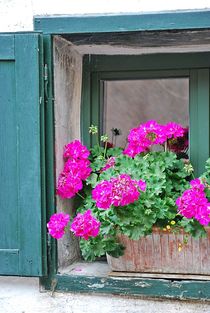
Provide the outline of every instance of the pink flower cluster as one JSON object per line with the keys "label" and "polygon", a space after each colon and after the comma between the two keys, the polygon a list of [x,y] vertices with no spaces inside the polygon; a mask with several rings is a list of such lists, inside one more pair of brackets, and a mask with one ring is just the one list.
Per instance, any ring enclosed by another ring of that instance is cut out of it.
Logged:
{"label": "pink flower cluster", "polygon": [[139,189],[144,192],[146,188],[146,183],[141,180],[138,181],[133,179],[127,174],[122,174],[117,177],[112,177],[109,181],[105,181],[105,180],[101,182],[94,188],[92,192],[92,196],[95,201],[98,208],[107,209],[112,205],[117,206],[124,206],[134,202],[139,199],[140,193]]}
{"label": "pink flower cluster", "polygon": [[114,157],[110,157],[107,161],[106,165],[101,169],[101,171],[105,171],[110,168],[113,167],[114,167],[115,163],[115,159],[117,158]]}
{"label": "pink flower cluster", "polygon": [[74,159],[72,160],[82,159],[86,160],[90,154],[89,150],[85,147],[87,146],[82,145],[80,141],[78,140],[76,140],[72,142],[66,145],[65,144],[63,156],[65,158]]}
{"label": "pink flower cluster", "polygon": [[83,213],[78,213],[76,217],[74,219],[71,225],[70,229],[74,234],[74,235],[78,237],[82,237],[83,239],[88,240],[90,236],[91,237],[96,237],[99,233],[100,227],[100,223],[92,214],[91,210],[90,209]]}
{"label": "pink flower cluster", "polygon": [[180,125],[174,122],[170,122],[165,125],[158,124],[155,120],[150,120],[145,123],[140,125],[136,128],[132,128],[128,136],[128,146],[123,153],[131,157],[135,157],[139,153],[148,151],[152,145],[164,144],[168,139],[182,137],[184,134],[184,128]]}
{"label": "pink flower cluster", "polygon": [[86,147],[82,145],[79,140],[75,140],[64,147],[64,157],[69,159],[65,164],[64,169],[59,176],[57,190],[57,194],[63,198],[72,198],[77,192],[83,188],[82,180],[84,180],[91,174],[90,161],[87,159],[90,153]]}
{"label": "pink flower cluster", "polygon": [[[98,235],[100,228],[100,223],[96,218],[92,216],[91,211],[92,210],[87,210],[84,214],[78,213],[76,217],[74,219],[71,225],[70,229],[76,236],[81,237],[87,240],[91,237],[95,237]],[[54,238],[58,239],[62,238],[65,232],[65,230],[68,225],[70,219],[69,215],[61,212],[62,213],[57,213],[52,215],[49,222],[47,223],[47,227],[50,235]]]}
{"label": "pink flower cluster", "polygon": [[62,238],[65,232],[65,228],[66,228],[69,222],[70,218],[68,214],[62,213],[56,213],[51,216],[50,220],[47,224],[47,227],[50,235],[54,238],[58,239]]}
{"label": "pink flower cluster", "polygon": [[205,187],[198,178],[196,179],[195,179],[190,182],[191,188],[186,190],[176,201],[176,205],[178,206],[178,210],[180,214],[187,218],[194,218],[199,221],[200,224],[205,226],[209,224],[210,222],[210,204],[207,199],[204,191]]}
{"label": "pink flower cluster", "polygon": [[189,141],[188,137],[189,130],[188,128],[184,128],[184,132],[183,137],[179,137],[174,140],[173,139],[168,141],[168,145],[171,152],[172,151],[176,153],[186,152],[189,146]]}

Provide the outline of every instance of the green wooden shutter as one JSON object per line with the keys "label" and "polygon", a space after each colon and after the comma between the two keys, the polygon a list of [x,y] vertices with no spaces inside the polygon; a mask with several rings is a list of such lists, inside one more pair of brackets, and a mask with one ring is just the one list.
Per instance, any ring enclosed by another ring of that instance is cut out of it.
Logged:
{"label": "green wooden shutter", "polygon": [[43,121],[43,98],[41,72],[43,55],[41,35],[33,33],[24,33],[20,34],[0,34],[0,149],[1,153],[0,170],[0,274],[7,275],[40,276],[46,274],[46,259],[44,253],[46,250],[45,232],[42,228],[42,220],[45,207],[44,203],[43,182],[44,175],[42,170],[44,157],[44,151],[41,149],[43,145],[43,126],[41,121]]}
{"label": "green wooden shutter", "polygon": [[209,158],[210,154],[210,128],[209,124],[210,114],[209,102],[210,98],[210,76],[208,67],[203,69],[197,69],[191,70],[190,77],[190,149],[191,161],[195,170],[196,177],[200,175],[204,172],[205,168],[205,161]]}

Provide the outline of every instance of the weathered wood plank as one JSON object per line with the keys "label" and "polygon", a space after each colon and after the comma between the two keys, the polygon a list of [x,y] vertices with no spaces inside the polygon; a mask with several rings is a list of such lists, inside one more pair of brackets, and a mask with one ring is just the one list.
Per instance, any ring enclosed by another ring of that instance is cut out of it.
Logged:
{"label": "weathered wood plank", "polygon": [[0,273],[6,275],[14,275],[18,273],[19,271],[19,249],[0,249]]}
{"label": "weathered wood plank", "polygon": [[209,69],[208,68],[204,69],[199,69],[195,71],[191,71],[190,78],[190,130],[190,141],[191,161],[195,170],[195,175],[198,176],[204,171],[205,160],[209,158],[209,94],[209,88],[210,80]]}
{"label": "weathered wood plank", "polygon": [[130,47],[134,48],[147,47],[160,47],[181,46],[202,45],[206,44],[209,45],[210,39],[210,30],[184,30],[175,31],[148,31],[116,33],[102,33],[80,34],[65,34],[61,36],[66,39],[76,46],[87,45],[108,45],[118,47]]}
{"label": "weathered wood plank", "polygon": [[[43,274],[42,259],[42,237],[41,218],[42,214],[41,184],[41,162],[40,127],[40,107],[42,103],[40,97],[39,63],[40,59],[39,54],[39,34],[19,34],[15,35],[15,49],[16,69],[15,73],[16,87],[16,105],[18,132],[17,136],[18,154],[18,161],[17,165],[18,169],[18,181],[19,229],[20,247],[21,251],[20,256],[20,274],[28,276],[40,276]],[[29,228],[33,226],[33,231]]]}
{"label": "weathered wood plank", "polygon": [[[118,239],[125,247],[124,255],[116,258],[107,255],[107,260],[110,267],[113,271],[154,273],[177,274],[187,274],[210,275],[210,251],[206,249],[210,246],[210,229],[207,227],[207,237],[197,239],[189,237],[188,241],[185,245],[184,241],[186,234],[183,230],[178,233],[174,233],[169,231],[163,231],[157,228],[154,228],[152,234],[137,240],[132,240],[122,234],[118,235]],[[154,246],[154,242],[158,240],[160,241],[159,251],[157,252]],[[156,253],[160,255],[160,260],[156,263]],[[181,251],[179,251],[179,247],[181,247]]]}
{"label": "weathered wood plank", "polygon": [[[117,294],[124,295],[143,296],[161,298],[188,299],[197,299],[210,300],[210,281],[199,281],[183,280],[181,281],[175,280],[158,279],[129,277],[96,277],[61,275],[56,275],[54,280],[54,284],[57,290],[79,292],[93,292],[107,294]],[[46,286],[50,289],[51,287],[50,285]]]}
{"label": "weathered wood plank", "polygon": [[[56,171],[56,182],[57,184],[58,177],[64,166],[63,151],[64,145],[73,140],[80,138],[80,110],[82,74],[82,57],[75,52],[66,40],[63,39],[56,36],[53,41],[54,45],[54,66],[55,84],[54,88],[55,96],[55,105],[54,109],[55,123],[55,149],[56,153],[55,157]],[[80,251],[77,238],[71,234],[63,237],[63,240],[58,242],[58,267],[65,267],[73,261],[80,258]],[[71,215],[73,215],[74,206],[72,201],[68,199],[62,199],[58,196],[56,200],[58,210],[63,209]]]}
{"label": "weathered wood plank", "polygon": [[12,35],[0,34],[0,60],[10,60],[14,59],[14,35]]}
{"label": "weathered wood plank", "polygon": [[[46,267],[43,266],[44,262],[42,257],[43,247],[45,228],[42,230],[41,218],[42,218],[41,176],[40,111],[40,106],[44,103],[41,91],[42,87],[39,76],[40,70],[39,64],[41,51],[39,43],[40,35],[31,33],[20,34],[0,35],[0,42],[5,45],[4,50],[0,46],[0,51],[15,51],[15,55],[9,54],[9,57],[0,54],[0,108],[1,112],[0,117],[0,148],[1,152],[0,173],[1,178],[0,199],[0,273],[4,275],[40,276],[46,273]],[[10,56],[14,61],[9,60]]]}
{"label": "weathered wood plank", "polygon": [[[149,71],[172,69],[177,69],[181,70],[186,69],[194,69],[205,68],[210,67],[210,52],[193,52],[191,53],[162,53],[150,55],[119,55],[99,55],[91,57],[91,62],[90,66],[93,71],[106,72],[113,71],[144,71],[151,70]],[[119,80],[119,73],[118,78]]]}
{"label": "weathered wood plank", "polygon": [[110,278],[111,277],[125,277],[132,278],[130,277],[139,278],[150,278],[161,279],[180,280],[189,280],[210,281],[210,275],[199,275],[181,274],[174,274],[156,273],[147,273],[121,272],[117,272],[113,271],[109,273]]}
{"label": "weathered wood plank", "polygon": [[129,14],[113,14],[81,15],[64,16],[42,17],[35,17],[34,24],[35,31],[41,31],[45,33],[57,34],[66,33],[81,33],[116,32],[133,31],[150,30],[179,29],[193,29],[210,28],[210,10],[198,10],[196,11],[183,11],[150,13],[136,14],[137,13]]}
{"label": "weathered wood plank", "polygon": [[18,254],[14,254],[14,251],[18,251],[19,246],[18,239],[18,214],[17,210],[18,196],[17,187],[18,183],[17,162],[17,131],[16,110],[15,87],[15,81],[14,77],[15,69],[15,62],[8,61],[4,60],[3,62],[0,60],[0,118],[0,149],[1,153],[0,172],[1,181],[0,196],[0,232],[1,230],[0,239],[0,274],[5,274],[9,275],[17,273],[19,269]]}

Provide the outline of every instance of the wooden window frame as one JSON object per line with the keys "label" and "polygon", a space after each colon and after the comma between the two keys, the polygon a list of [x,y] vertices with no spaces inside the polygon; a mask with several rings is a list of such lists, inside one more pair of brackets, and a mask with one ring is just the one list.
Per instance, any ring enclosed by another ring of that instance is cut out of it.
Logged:
{"label": "wooden window frame", "polygon": [[200,175],[204,170],[204,166],[205,162],[209,156],[210,147],[209,112],[209,100],[210,96],[209,92],[210,86],[209,74],[210,62],[207,60],[210,59],[210,53],[191,53],[179,54],[161,54],[137,56],[103,56],[95,55],[84,57],[83,68],[83,91],[81,117],[82,133],[83,140],[88,146],[92,146],[91,137],[87,131],[90,124],[98,125],[101,132],[103,127],[103,81],[108,80],[124,80],[141,79],[164,78],[189,77],[189,91],[190,139],[190,158],[195,169],[196,175]]}
{"label": "wooden window frame", "polygon": [[[150,31],[175,30],[199,30],[204,31],[210,28],[210,10],[203,10],[201,11],[191,11],[165,12],[146,14],[110,15],[100,15],[35,17],[34,22],[35,30],[43,32],[45,55],[45,62],[48,66],[49,77],[46,89],[47,93],[46,106],[46,119],[45,123],[46,131],[46,179],[47,183],[46,198],[47,203],[46,208],[48,217],[55,212],[54,171],[54,128],[53,105],[53,75],[52,36],[66,34],[106,33]],[[41,286],[46,289],[79,292],[94,292],[106,294],[118,294],[133,295],[162,298],[179,299],[201,299],[210,300],[210,280],[191,280],[185,279],[181,280],[167,279],[137,278],[122,278],[91,276],[62,275],[57,272],[57,253],[55,241],[49,237],[48,240],[48,276],[40,279]],[[187,65],[190,61],[194,60],[194,64],[192,76],[194,83],[201,87],[194,92],[193,97],[198,98],[202,98],[203,73],[209,77],[208,62],[210,59],[208,53],[203,53],[201,58],[197,59],[196,54],[190,56],[186,53],[186,58],[182,66],[178,66],[178,70],[185,69],[189,70],[192,67]],[[86,117],[91,119],[90,108],[88,104],[90,100],[91,89],[90,89],[92,78],[100,73],[89,70],[87,60],[90,57],[84,57],[84,65],[87,64],[86,70],[83,74],[83,78],[89,86],[84,88],[83,83],[83,113],[87,113]],[[185,54],[177,54],[175,61],[178,62]],[[206,121],[206,114],[202,113],[198,120],[202,122],[203,117]],[[198,111],[195,100],[195,114],[191,117],[195,119]],[[209,92],[205,92],[205,101],[209,100]],[[197,140],[202,143],[202,134],[199,133]],[[105,61],[110,56],[104,56],[104,66],[108,66]],[[114,58],[109,64],[113,71]],[[158,70],[151,65],[151,70]],[[96,84],[101,84],[97,77]],[[96,93],[94,96],[96,100],[99,95]],[[105,72],[102,67],[99,72]],[[209,87],[209,78],[208,82],[204,81]],[[167,69],[171,69],[170,65]],[[96,88],[99,90],[100,86]]]}

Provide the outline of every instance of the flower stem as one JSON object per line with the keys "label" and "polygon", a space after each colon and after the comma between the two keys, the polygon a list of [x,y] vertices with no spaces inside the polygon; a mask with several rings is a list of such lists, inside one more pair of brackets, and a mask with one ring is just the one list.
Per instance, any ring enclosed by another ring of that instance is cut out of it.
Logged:
{"label": "flower stem", "polygon": [[77,195],[84,200],[86,199],[78,192],[77,191]]}
{"label": "flower stem", "polygon": [[167,152],[167,139],[164,144],[164,152]]}
{"label": "flower stem", "polygon": [[107,141],[105,142],[104,153],[104,159],[105,159],[107,148]]}

